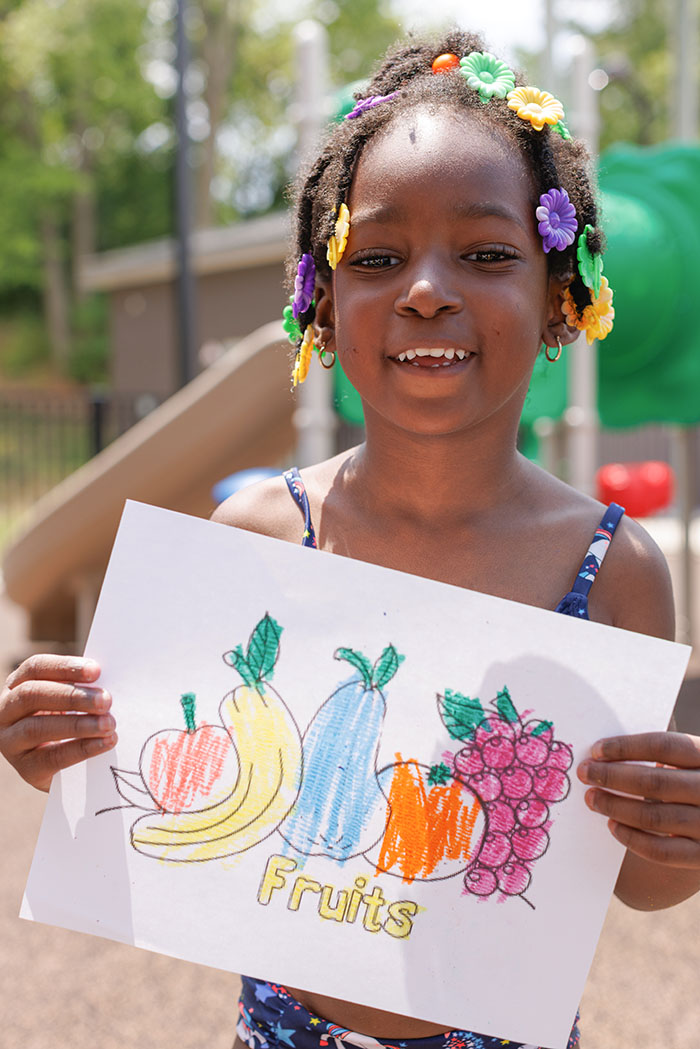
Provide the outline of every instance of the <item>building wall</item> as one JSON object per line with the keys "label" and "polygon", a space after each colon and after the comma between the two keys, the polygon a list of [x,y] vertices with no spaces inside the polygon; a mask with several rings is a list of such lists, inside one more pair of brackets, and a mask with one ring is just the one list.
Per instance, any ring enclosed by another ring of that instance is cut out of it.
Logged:
{"label": "building wall", "polygon": [[[117,289],[110,293],[110,330],[112,361],[112,384],[115,392],[154,394],[162,400],[179,387],[179,368],[175,305],[175,287],[171,281]],[[262,325],[281,316],[287,298],[283,289],[284,271],[282,262],[201,275],[196,280],[197,310],[197,347],[216,352],[210,344],[234,342]]]}

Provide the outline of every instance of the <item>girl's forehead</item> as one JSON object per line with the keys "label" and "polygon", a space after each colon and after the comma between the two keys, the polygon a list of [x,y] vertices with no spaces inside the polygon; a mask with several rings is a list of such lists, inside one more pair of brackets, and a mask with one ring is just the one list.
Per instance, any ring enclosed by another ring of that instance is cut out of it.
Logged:
{"label": "girl's forehead", "polygon": [[359,159],[353,179],[350,198],[353,211],[370,199],[420,195],[436,191],[481,195],[488,188],[489,192],[521,199],[528,208],[533,196],[533,176],[516,145],[501,130],[490,127],[477,117],[449,109],[420,108],[402,113],[367,143]]}

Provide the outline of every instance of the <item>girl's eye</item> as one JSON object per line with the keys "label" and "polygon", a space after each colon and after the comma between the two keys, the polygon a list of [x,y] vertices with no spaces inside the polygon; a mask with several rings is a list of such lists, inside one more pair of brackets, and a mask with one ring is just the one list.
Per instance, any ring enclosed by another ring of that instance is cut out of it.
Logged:
{"label": "girl's eye", "polygon": [[465,256],[466,260],[489,264],[498,263],[512,260],[518,258],[518,253],[513,249],[503,245],[494,245],[469,253]]}
{"label": "girl's eye", "polygon": [[399,258],[393,255],[384,253],[386,254],[375,254],[356,257],[350,261],[352,265],[363,269],[382,269],[389,268],[399,263]]}

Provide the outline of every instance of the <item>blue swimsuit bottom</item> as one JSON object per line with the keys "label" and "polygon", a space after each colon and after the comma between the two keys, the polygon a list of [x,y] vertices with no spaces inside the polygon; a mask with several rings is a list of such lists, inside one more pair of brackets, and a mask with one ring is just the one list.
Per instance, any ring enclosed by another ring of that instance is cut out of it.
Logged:
{"label": "blue swimsuit bottom", "polygon": [[[373,1037],[348,1030],[320,1017],[314,1016],[282,986],[243,976],[236,1034],[251,1049],[327,1049],[343,1049],[346,1044],[363,1049],[503,1049],[538,1049],[536,1047],[462,1030],[452,1030],[429,1037],[399,1040]],[[571,590],[559,603],[556,612],[588,620],[588,595],[617,526],[624,512],[623,508],[613,503],[608,507],[596,532]],[[317,547],[317,543],[311,518],[308,498],[298,471],[293,468],[284,475],[291,494],[304,516],[303,546]],[[576,1049],[580,1039],[577,1013],[566,1049]]]}

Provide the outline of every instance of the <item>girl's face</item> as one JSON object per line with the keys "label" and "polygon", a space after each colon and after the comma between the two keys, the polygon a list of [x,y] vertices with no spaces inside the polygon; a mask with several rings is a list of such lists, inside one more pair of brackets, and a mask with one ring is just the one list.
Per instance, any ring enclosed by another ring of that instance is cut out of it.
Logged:
{"label": "girl's face", "polygon": [[[503,135],[460,113],[420,109],[401,116],[367,145],[358,162],[348,202],[352,223],[346,249],[331,282],[317,291],[317,321],[328,347],[336,350],[346,374],[365,402],[368,425],[373,414],[417,434],[444,434],[470,428],[496,416],[516,428],[534,362],[542,340],[554,346],[557,335],[568,342],[561,314],[561,283],[550,280],[535,217],[536,203],[531,174],[516,148]],[[444,355],[424,356],[419,351],[444,351]]]}

